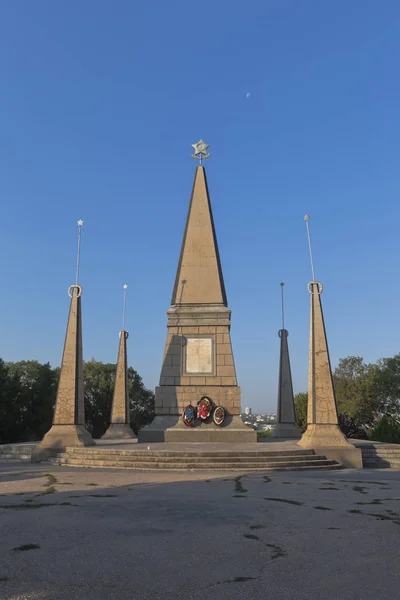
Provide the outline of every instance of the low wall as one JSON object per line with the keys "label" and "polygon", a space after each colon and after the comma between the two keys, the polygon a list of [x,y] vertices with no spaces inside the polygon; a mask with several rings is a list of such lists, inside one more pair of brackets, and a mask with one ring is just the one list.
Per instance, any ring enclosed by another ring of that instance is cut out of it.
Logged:
{"label": "low wall", "polygon": [[27,443],[6,444],[0,445],[0,460],[11,460],[30,461],[33,448],[35,448],[38,442],[29,442]]}

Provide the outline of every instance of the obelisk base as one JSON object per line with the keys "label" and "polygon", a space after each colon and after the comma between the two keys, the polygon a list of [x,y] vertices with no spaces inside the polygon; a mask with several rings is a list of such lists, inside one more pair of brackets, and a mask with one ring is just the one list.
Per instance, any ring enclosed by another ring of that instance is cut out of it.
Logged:
{"label": "obelisk base", "polygon": [[295,424],[291,423],[278,423],[275,429],[273,429],[271,437],[275,438],[286,439],[300,439],[302,436],[300,429]]}
{"label": "obelisk base", "polygon": [[52,427],[44,437],[42,441],[35,449],[32,453],[32,462],[39,462],[45,460],[57,454],[65,451],[67,447],[83,447],[95,445],[91,435],[84,425],[53,425]]}
{"label": "obelisk base", "polygon": [[297,445],[303,448],[313,448],[318,454],[326,456],[328,459],[335,460],[346,466],[354,468],[362,468],[363,466],[361,450],[350,443],[342,432],[337,424],[310,424]]}
{"label": "obelisk base", "polygon": [[133,439],[137,441],[137,437],[128,423],[112,423],[104,434],[101,439],[107,440],[108,439]]}
{"label": "obelisk base", "polygon": [[239,415],[227,415],[226,420],[223,425],[219,427],[212,423],[196,422],[195,427],[187,427],[178,415],[162,416],[155,416],[154,420],[149,426],[142,429],[138,432],[139,442],[147,443],[150,442],[180,442],[184,443],[193,442],[213,442],[236,443],[247,442],[252,443],[257,442],[257,436],[256,432],[245,425]]}

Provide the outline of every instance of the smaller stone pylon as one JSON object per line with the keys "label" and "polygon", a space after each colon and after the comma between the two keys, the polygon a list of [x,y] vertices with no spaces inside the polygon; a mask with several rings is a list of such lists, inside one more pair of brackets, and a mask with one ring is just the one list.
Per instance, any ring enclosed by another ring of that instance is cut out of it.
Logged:
{"label": "smaller stone pylon", "polygon": [[308,287],[311,295],[310,308],[310,337],[309,360],[307,429],[298,443],[300,447],[316,449],[328,457],[339,461],[348,466],[362,468],[362,461],[361,450],[349,443],[339,427],[337,409],[325,328],[320,295],[324,289],[320,282],[312,281]]}
{"label": "smaller stone pylon", "polygon": [[128,332],[124,331],[120,331],[120,339],[116,373],[114,392],[112,405],[111,420],[109,427],[101,439],[114,439],[133,438],[137,439],[130,425],[129,399],[128,390],[127,355],[127,344]]}
{"label": "smaller stone pylon", "polygon": [[57,394],[52,427],[32,454],[33,460],[43,460],[56,453],[65,451],[66,447],[78,447],[94,445],[95,443],[85,426],[82,340],[81,294],[82,290],[81,285],[72,285],[68,291],[71,301]]}
{"label": "smaller stone pylon", "polygon": [[281,340],[280,349],[280,358],[279,381],[278,395],[277,418],[277,427],[273,430],[272,437],[283,438],[300,439],[301,433],[296,424],[294,400],[288,344],[288,331],[285,329],[281,329],[278,334]]}

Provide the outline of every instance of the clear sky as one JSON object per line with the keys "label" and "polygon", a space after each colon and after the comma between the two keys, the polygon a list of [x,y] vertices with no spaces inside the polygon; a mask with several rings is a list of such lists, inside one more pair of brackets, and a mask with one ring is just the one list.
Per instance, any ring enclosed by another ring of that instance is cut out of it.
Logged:
{"label": "clear sky", "polygon": [[295,392],[307,388],[310,266],[303,215],[309,212],[317,278],[324,283],[323,305],[333,368],[341,357],[361,354],[368,362],[399,352],[400,234],[400,119],[400,3],[396,0],[338,0],[180,1],[88,0],[57,2],[53,0],[3,0],[0,5],[0,258],[2,275],[0,301],[0,355],[6,360],[35,359],[60,364],[69,302],[66,289],[74,282],[77,220],[83,218],[81,274],[85,357],[115,363],[122,312],[122,284],[128,283],[129,360],[150,388],[157,384],[166,335],[166,322],[195,168],[190,145],[202,138],[210,144],[211,158],[205,163],[232,321],[232,337],[243,405],[258,410],[275,410],[277,393],[280,315],[280,280],[286,281],[286,316]]}

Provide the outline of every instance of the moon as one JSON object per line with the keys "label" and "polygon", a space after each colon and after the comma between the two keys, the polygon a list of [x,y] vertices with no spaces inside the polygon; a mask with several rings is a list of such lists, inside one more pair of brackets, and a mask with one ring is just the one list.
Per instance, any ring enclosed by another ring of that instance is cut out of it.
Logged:
{"label": "moon", "polygon": [[246,98],[249,98],[251,95],[251,93],[249,92],[246,93]]}

